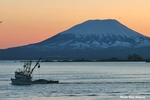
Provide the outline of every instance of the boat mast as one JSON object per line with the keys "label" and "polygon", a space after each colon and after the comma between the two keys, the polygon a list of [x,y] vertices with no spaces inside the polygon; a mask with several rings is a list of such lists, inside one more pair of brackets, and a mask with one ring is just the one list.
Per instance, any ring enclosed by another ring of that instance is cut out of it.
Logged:
{"label": "boat mast", "polygon": [[41,59],[40,57],[39,59],[31,71],[30,74],[31,75],[36,66],[40,64],[39,63]]}

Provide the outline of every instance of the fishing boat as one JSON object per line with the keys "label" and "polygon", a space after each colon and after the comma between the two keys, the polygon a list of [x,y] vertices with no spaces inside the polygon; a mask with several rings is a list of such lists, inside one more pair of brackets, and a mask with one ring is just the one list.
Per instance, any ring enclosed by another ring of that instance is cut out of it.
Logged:
{"label": "fishing boat", "polygon": [[20,69],[19,68],[16,72],[15,70],[15,78],[11,78],[12,84],[13,85],[24,85],[39,84],[46,84],[59,83],[59,81],[52,80],[40,79],[36,80],[32,80],[32,74],[35,68],[38,66],[39,69],[40,67],[40,63],[39,63],[41,59],[41,57],[36,63],[34,67],[31,69],[31,67],[32,61],[29,61],[25,62],[22,70]]}

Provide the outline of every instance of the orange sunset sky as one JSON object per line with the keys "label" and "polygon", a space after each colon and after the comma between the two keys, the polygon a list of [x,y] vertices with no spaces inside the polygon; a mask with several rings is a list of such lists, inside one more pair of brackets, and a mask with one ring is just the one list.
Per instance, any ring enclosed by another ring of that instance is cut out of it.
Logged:
{"label": "orange sunset sky", "polygon": [[90,19],[115,19],[117,20],[128,27],[142,34],[150,37],[150,0],[0,0],[0,21],[2,21],[2,23],[0,23],[0,49],[18,46],[34,43],[39,42],[46,39],[51,37],[58,33],[67,29],[75,25]]}

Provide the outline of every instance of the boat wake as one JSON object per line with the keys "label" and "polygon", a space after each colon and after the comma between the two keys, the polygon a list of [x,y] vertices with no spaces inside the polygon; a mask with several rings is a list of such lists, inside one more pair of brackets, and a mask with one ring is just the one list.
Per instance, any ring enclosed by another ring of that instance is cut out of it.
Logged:
{"label": "boat wake", "polygon": [[136,84],[140,83],[140,84],[144,83],[148,83],[149,85],[150,82],[61,82],[60,80],[59,84],[129,84],[138,83]]}

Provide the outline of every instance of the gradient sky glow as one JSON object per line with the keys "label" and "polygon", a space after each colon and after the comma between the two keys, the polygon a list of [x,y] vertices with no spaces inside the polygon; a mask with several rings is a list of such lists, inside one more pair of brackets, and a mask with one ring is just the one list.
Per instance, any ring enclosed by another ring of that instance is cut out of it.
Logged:
{"label": "gradient sky glow", "polygon": [[123,24],[132,29],[142,34],[150,37],[150,0],[0,0],[0,21],[2,21],[2,23],[0,23],[0,49],[5,48],[24,45],[28,44],[33,43],[39,42],[48,38],[75,25],[90,19],[115,19],[119,21]]}

